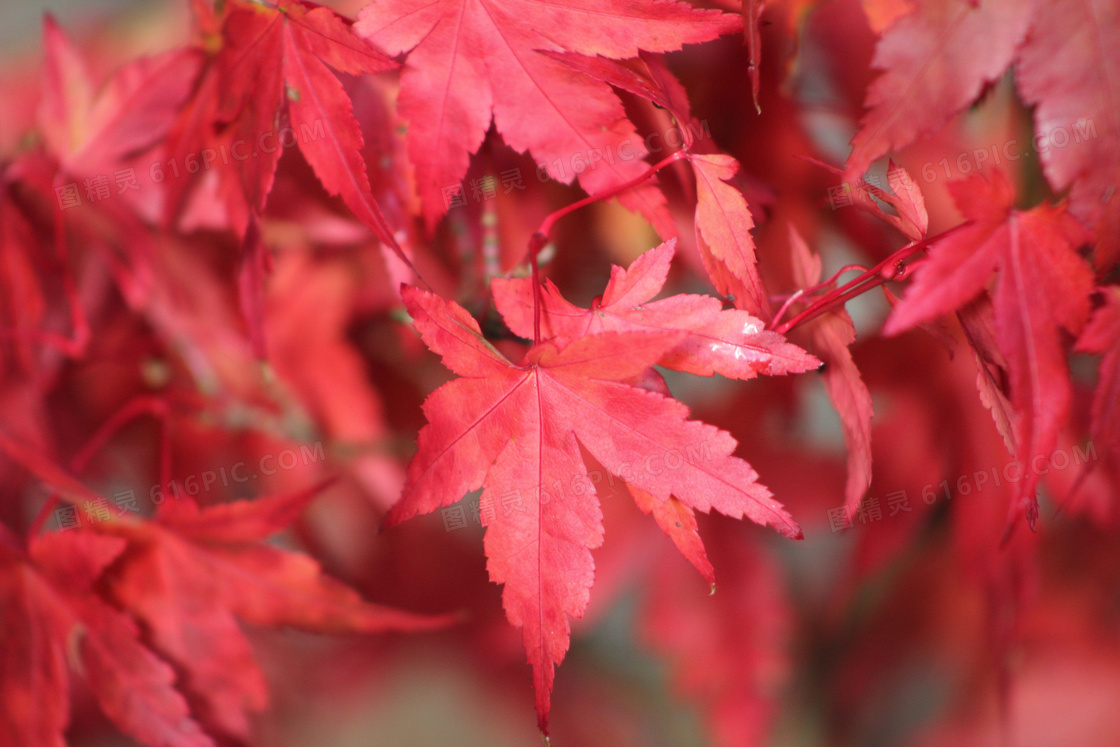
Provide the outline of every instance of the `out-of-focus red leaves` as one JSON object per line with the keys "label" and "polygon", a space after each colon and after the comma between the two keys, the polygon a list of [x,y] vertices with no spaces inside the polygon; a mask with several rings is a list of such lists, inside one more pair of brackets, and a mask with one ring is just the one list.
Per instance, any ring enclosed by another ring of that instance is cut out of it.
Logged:
{"label": "out-of-focus red leaves", "polygon": [[1117,731],[1120,492],[1120,194],[1120,4],[1115,0],[618,0],[553,4],[515,0],[394,0],[326,7],[298,0],[194,0],[148,11],[138,23],[43,21],[40,49],[21,48],[21,16],[0,59],[0,685],[0,745],[81,747],[126,739],[155,747],[380,741],[514,745],[533,738],[533,717],[562,744],[1110,744]]}

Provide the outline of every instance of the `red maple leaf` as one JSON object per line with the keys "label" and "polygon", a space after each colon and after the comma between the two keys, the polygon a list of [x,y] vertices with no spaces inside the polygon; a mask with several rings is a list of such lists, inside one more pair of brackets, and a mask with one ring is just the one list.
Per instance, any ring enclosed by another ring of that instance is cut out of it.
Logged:
{"label": "red maple leaf", "polygon": [[[754,240],[751,233],[754,223],[743,194],[731,183],[739,169],[739,163],[727,154],[691,152],[688,159],[696,181],[695,235],[702,262],[717,290],[741,308],[755,315],[769,315],[769,301],[758,272]],[[592,58],[576,53],[541,52],[586,75],[637,95],[669,111],[677,122],[685,148],[689,150],[696,148],[694,131],[702,131],[702,126],[693,120],[686,91],[667,68],[659,56],[643,53],[640,71],[601,56]]]}
{"label": "red maple leaf", "polygon": [[260,214],[271,190],[279,158],[286,143],[282,142],[284,131],[277,125],[280,112],[286,110],[291,135],[329,194],[340,196],[353,213],[376,234],[383,244],[408,263],[372,194],[362,151],[364,140],[350,100],[338,79],[328,67],[345,74],[373,73],[393,69],[396,64],[352,33],[350,25],[327,8],[309,6],[294,0],[280,0],[279,4],[237,3],[226,19],[222,32],[226,42],[215,64],[222,70],[223,100],[219,118],[234,122],[235,131],[243,139],[241,155],[235,153],[243,187],[251,209]]}
{"label": "red maple leaf", "polygon": [[1016,71],[1016,82],[1023,98],[1034,106],[1035,130],[1046,177],[1056,192],[1069,191],[1069,210],[1097,233],[1098,249],[1093,259],[1102,270],[1112,267],[1120,258],[1120,133],[1120,56],[1115,53],[1120,44],[1120,4],[1114,0],[1041,0],[1037,2],[1031,29],[1020,51]]}
{"label": "red maple leaf", "polygon": [[[652,302],[667,280],[676,240],[671,240],[643,254],[627,270],[615,265],[603,294],[586,310],[566,302],[550,280],[542,290],[541,336],[567,342],[586,335],[607,332],[684,332],[681,341],[658,361],[659,365],[689,373],[707,376],[717,373],[727,377],[746,380],[759,374],[772,375],[806,371],[820,366],[819,361],[775,332],[766,330],[762,321],[739,309],[724,310],[721,303],[711,296],[680,294]],[[492,284],[496,304],[513,332],[525,338],[533,337],[533,292],[531,279],[495,279]]]}
{"label": "red maple leaf", "polygon": [[[363,9],[355,26],[357,33],[392,54],[410,53],[401,81],[400,113],[410,121],[409,152],[415,166],[425,214],[431,227],[446,210],[446,199],[467,172],[470,154],[478,151],[492,120],[507,143],[519,152],[529,151],[551,178],[569,184],[577,175],[582,186],[592,194],[641,175],[645,151],[617,96],[602,81],[574,75],[565,64],[538,51],[567,52],[618,59],[637,57],[640,51],[665,52],[741,30],[741,18],[672,1],[626,0],[580,1],[558,4],[511,0],[486,0],[477,3],[464,0],[393,0],[373,3]],[[619,198],[629,207],[641,210],[666,237],[674,231],[659,190],[647,185]]]}
{"label": "red maple leaf", "polygon": [[120,168],[119,161],[143,151],[158,142],[170,128],[202,64],[202,54],[192,49],[175,50],[150,58],[141,58],[121,67],[98,90],[84,60],[51,16],[46,15],[43,28],[45,53],[42,98],[38,114],[39,124],[47,144],[65,172],[84,176]]}
{"label": "red maple leaf", "polygon": [[1024,466],[1017,510],[1025,511],[1032,525],[1037,512],[1036,492],[1038,470],[1027,468],[1029,460],[1047,457],[1067,416],[1070,398],[1069,372],[1059,328],[1078,333],[1088,317],[1093,278],[1090,268],[1075,250],[1086,239],[1083,228],[1063,209],[1043,205],[1024,213],[1013,209],[1014,190],[1002,173],[997,171],[991,183],[978,176],[949,184],[958,209],[971,221],[930,245],[930,260],[918,270],[914,283],[888,321],[884,332],[894,334],[960,308],[986,290],[994,272],[998,271],[993,296],[997,342],[1009,367],[1011,402],[1019,418],[1015,428],[1018,461]]}
{"label": "red maple leaf", "polygon": [[642,53],[640,60],[631,65],[597,55],[592,57],[572,52],[559,53],[547,50],[539,50],[542,54],[559,61],[577,72],[639,96],[670,112],[676,120],[681,129],[681,135],[685,145],[692,145],[694,134],[688,126],[691,122],[690,106],[685,90],[665,65],[661,56]]}
{"label": "red maple leaf", "polygon": [[354,590],[324,575],[312,557],[259,543],[292,523],[323,486],[317,486],[290,494],[198,508],[187,498],[164,502],[155,521],[109,524],[105,529],[128,539],[130,546],[114,570],[109,587],[114,601],[144,624],[152,647],[182,673],[181,687],[206,731],[246,739],[249,733],[249,716],[267,705],[267,685],[237,620],[264,627],[289,626],[315,632],[422,630],[446,624],[451,618],[427,618],[365,603]]}
{"label": "red maple leaf", "polygon": [[757,315],[769,314],[769,301],[758,273],[754,241],[750,232],[754,223],[742,193],[732,185],[725,183],[733,178],[739,168],[738,162],[731,156],[720,154],[690,156],[689,161],[696,177],[697,204],[695,214],[696,239],[704,265],[716,288],[723,294],[732,298],[737,306]]}
{"label": "red maple leaf", "polygon": [[64,747],[63,735],[69,720],[69,687],[67,660],[84,674],[101,709],[122,731],[144,743],[185,747],[213,747],[213,743],[191,717],[187,702],[175,688],[176,672],[143,644],[135,621],[97,596],[93,586],[124,549],[125,541],[84,531],[42,535],[33,539],[25,556],[5,527],[0,526],[0,649],[0,693],[5,707],[0,710],[0,736],[6,744],[33,747]]}
{"label": "red maple leaf", "polygon": [[873,66],[885,72],[867,89],[866,112],[852,141],[853,150],[847,162],[848,177],[860,177],[874,160],[943,125],[950,117],[973,101],[984,86],[1002,76],[1029,27],[1032,3],[1015,0],[986,0],[979,2],[930,0],[917,3],[913,11],[892,23],[877,44]]}
{"label": "red maple leaf", "polygon": [[1120,62],[1113,51],[1120,41],[1120,5],[1114,0],[981,0],[925,0],[887,29],[878,44],[873,64],[885,72],[867,91],[867,112],[853,140],[846,181],[859,176],[877,158],[937,129],[976,99],[986,85],[1000,78],[1014,62],[1016,83],[1023,98],[1034,106],[1035,136],[1047,179],[1055,191],[1070,190],[1070,211],[1098,235],[1097,265],[1108,269],[1120,258],[1120,197],[1116,177],[1120,167]]}
{"label": "red maple leaf", "polygon": [[[102,710],[126,733],[146,744],[180,747],[213,747],[212,737],[248,738],[249,716],[267,704],[267,685],[237,620],[260,626],[289,626],[315,632],[425,630],[449,624],[451,617],[421,616],[364,602],[356,591],[325,575],[310,556],[273,547],[260,542],[293,522],[324,486],[319,485],[293,493],[200,508],[186,495],[162,503],[153,521],[113,517],[88,529],[33,536],[26,556],[5,526],[0,527],[0,619],[7,634],[0,637],[0,696],[17,706],[0,713],[0,736],[16,735],[4,744],[60,745],[68,717],[67,653],[92,686]],[[0,431],[0,450],[72,503],[105,505],[104,499],[32,448]]]}
{"label": "red maple leaf", "polygon": [[688,418],[688,409],[673,399],[632,384],[685,337],[681,331],[607,333],[580,337],[564,346],[551,341],[532,347],[518,366],[504,357],[483,338],[478,324],[463,308],[437,296],[406,286],[401,293],[427,346],[441,356],[446,366],[461,376],[432,393],[423,405],[429,424],[421,431],[403,495],[388,517],[389,526],[453,503],[469,492],[483,489],[480,505],[490,577],[504,586],[503,603],[510,622],[523,630],[523,641],[534,672],[540,728],[545,732],[555,667],[565,655],[570,637],[569,618],[583,615],[595,571],[590,551],[603,540],[601,511],[580,451],[581,446],[610,471],[663,502],[674,496],[691,509],[749,518],[797,539],[802,534],[796,523],[756,480],[756,472],[745,462],[731,455],[737,443],[728,433]]}

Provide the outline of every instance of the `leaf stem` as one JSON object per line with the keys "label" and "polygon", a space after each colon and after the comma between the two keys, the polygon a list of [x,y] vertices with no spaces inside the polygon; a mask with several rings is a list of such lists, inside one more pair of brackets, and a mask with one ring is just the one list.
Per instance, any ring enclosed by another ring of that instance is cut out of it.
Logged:
{"label": "leaf stem", "polygon": [[[858,276],[842,286],[838,287],[816,300],[788,321],[774,328],[779,333],[785,335],[794,328],[809,321],[826,312],[888,281],[898,277],[898,271],[883,272],[889,268],[895,268],[927,246],[931,240],[927,239],[919,242],[912,242],[901,248],[873,267],[865,270]],[[815,285],[809,292],[815,292],[833,282],[843,272],[860,267],[850,265],[843,268],[822,284]],[[780,316],[776,316],[771,325],[775,324]]]}
{"label": "leaf stem", "polygon": [[608,199],[622,192],[639,185],[670,164],[688,158],[689,154],[687,150],[682,149],[675,152],[651,167],[647,171],[635,178],[616,186],[591,195],[568,205],[548,215],[540,225],[538,232],[547,237],[553,225],[561,218],[578,209],[602,200]]}
{"label": "leaf stem", "polygon": [[792,303],[799,298],[810,296],[819,292],[826,288],[838,279],[839,276],[845,272],[853,270],[867,271],[867,268],[861,265],[853,264],[847,265],[836,272],[828,279],[809,288],[799,290],[787,298],[782,306],[770,321],[771,326],[776,325]]}
{"label": "leaf stem", "polygon": [[540,327],[542,303],[540,289],[541,282],[538,261],[538,255],[547,243],[549,233],[557,221],[576,210],[599,201],[607,199],[641,184],[672,163],[688,158],[689,154],[687,149],[680,149],[652,166],[639,176],[626,182],[588,196],[551,213],[543,220],[538,229],[530,238],[528,248],[532,273],[532,280],[534,299],[534,345],[540,343]]}
{"label": "leaf stem", "polygon": [[540,293],[541,283],[538,259],[538,254],[548,241],[545,233],[537,232],[530,238],[529,248],[532,276],[533,297],[534,309],[534,336],[533,341],[534,345],[540,344],[540,326],[542,306],[541,291]]}

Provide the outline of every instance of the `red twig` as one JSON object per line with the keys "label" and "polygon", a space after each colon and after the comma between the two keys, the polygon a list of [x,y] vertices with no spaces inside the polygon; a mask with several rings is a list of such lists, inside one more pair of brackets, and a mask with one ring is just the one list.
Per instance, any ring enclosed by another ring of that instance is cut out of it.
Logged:
{"label": "red twig", "polygon": [[670,164],[687,158],[689,154],[686,150],[678,150],[672,154],[651,167],[641,175],[624,183],[589,196],[568,205],[552,213],[544,219],[537,232],[547,237],[552,227],[559,219],[576,210],[599,201],[608,199],[622,192],[639,185]]}
{"label": "red twig", "polygon": [[619,185],[588,196],[566,206],[546,216],[538,229],[529,240],[529,249],[534,297],[534,344],[538,344],[540,340],[541,301],[540,288],[541,283],[537,256],[547,243],[549,233],[557,221],[576,210],[599,201],[605,200],[641,184],[672,163],[686,159],[689,155],[687,150],[683,149],[677,151],[658,162],[641,175]]}
{"label": "red twig", "polygon": [[[826,312],[888,281],[899,278],[903,263],[917,253],[924,250],[933,242],[944,238],[968,224],[963,224],[937,236],[910,243],[896,251],[873,267],[864,271],[858,277],[820,297],[788,321],[777,326],[778,315],[770,324],[771,328],[784,335],[794,328],[809,321]],[[855,266],[846,266],[824,283],[815,286],[802,294],[814,292],[831,282],[842,272],[852,269]],[[787,303],[792,302],[798,294],[794,294]]]}

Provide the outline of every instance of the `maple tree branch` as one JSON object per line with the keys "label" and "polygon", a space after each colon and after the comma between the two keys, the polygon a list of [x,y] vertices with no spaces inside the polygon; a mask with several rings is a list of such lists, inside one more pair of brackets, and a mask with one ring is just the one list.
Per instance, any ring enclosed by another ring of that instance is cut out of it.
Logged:
{"label": "maple tree branch", "polygon": [[[894,252],[886,258],[851,281],[816,300],[788,321],[780,325],[776,324],[780,314],[766,326],[784,335],[793,329],[850,300],[889,281],[902,279],[905,274],[904,262],[920,251],[926,250],[931,244],[942,240],[972,225],[972,221],[967,221],[932,237],[927,237],[919,241],[913,241]],[[798,298],[818,291],[821,287],[833,281],[840,273],[859,266],[849,264],[836,273],[827,281],[792,295],[780,311],[784,312],[786,306]]]}

